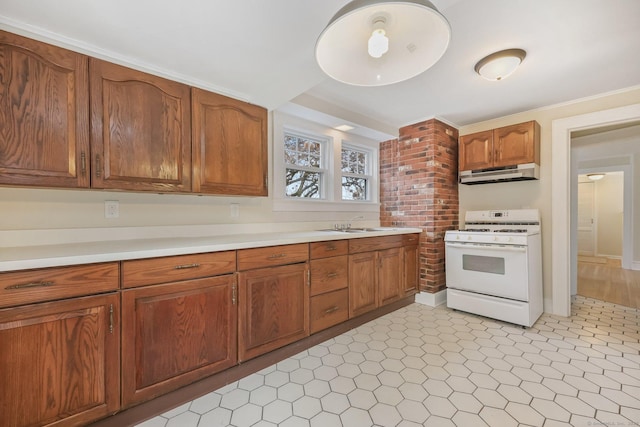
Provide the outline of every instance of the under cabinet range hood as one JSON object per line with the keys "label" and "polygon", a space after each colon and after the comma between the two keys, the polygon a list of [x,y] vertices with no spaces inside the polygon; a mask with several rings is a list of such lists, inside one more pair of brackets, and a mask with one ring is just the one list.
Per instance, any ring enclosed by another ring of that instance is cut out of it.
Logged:
{"label": "under cabinet range hood", "polygon": [[539,166],[535,163],[534,163],[494,168],[460,171],[459,183],[472,185],[477,184],[481,184],[513,181],[534,180],[539,179]]}

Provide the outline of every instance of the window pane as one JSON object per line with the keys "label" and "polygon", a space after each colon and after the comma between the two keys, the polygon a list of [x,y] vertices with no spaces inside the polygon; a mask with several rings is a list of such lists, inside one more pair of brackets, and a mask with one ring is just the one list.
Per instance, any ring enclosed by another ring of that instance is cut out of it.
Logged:
{"label": "window pane", "polygon": [[366,174],[367,157],[367,153],[350,149],[342,149],[341,158],[342,163],[341,168],[342,172],[358,174]]}
{"label": "window pane", "polygon": [[342,200],[367,200],[367,179],[363,178],[349,177],[342,177]]}
{"label": "window pane", "polygon": [[293,135],[285,135],[285,163],[288,164],[307,167],[315,167],[319,168],[322,166],[321,161],[322,157],[321,152],[323,143],[302,137]]}
{"label": "window pane", "polygon": [[317,172],[302,171],[300,170],[286,168],[286,179],[285,183],[286,187],[286,196],[291,197],[320,199],[320,190],[321,174]]}

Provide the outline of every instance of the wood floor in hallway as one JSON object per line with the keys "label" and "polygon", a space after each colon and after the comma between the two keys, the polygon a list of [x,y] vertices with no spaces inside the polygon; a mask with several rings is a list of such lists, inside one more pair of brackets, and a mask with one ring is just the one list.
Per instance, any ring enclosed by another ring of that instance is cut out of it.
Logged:
{"label": "wood floor in hallway", "polygon": [[626,270],[621,268],[615,263],[589,262],[578,262],[578,276],[577,281],[578,291],[578,295],[590,298],[594,298],[634,308],[640,308],[640,271]]}

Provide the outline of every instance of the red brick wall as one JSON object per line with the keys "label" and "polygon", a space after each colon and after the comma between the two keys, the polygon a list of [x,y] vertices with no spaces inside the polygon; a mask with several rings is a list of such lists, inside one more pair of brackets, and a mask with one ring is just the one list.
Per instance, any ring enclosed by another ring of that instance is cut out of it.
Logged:
{"label": "red brick wall", "polygon": [[400,128],[399,139],[382,142],[380,146],[380,177],[381,225],[414,227],[422,229],[420,244],[420,290],[434,293],[446,288],[444,257],[444,234],[446,230],[458,228],[458,213],[459,209],[457,175],[458,153],[458,130],[435,119]]}

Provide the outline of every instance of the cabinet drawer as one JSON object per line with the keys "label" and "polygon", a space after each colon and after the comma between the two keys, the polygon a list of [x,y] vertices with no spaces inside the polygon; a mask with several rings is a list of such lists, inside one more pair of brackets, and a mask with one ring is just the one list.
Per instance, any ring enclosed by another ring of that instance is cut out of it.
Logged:
{"label": "cabinet drawer", "polygon": [[155,258],[139,260],[124,261],[122,265],[123,271],[123,287],[127,288],[206,277],[225,274],[235,272],[236,266],[235,251],[220,252]]}
{"label": "cabinet drawer", "polygon": [[404,235],[394,235],[390,236],[373,237],[353,239],[349,240],[349,254],[373,251],[403,246],[403,241]]}
{"label": "cabinet drawer", "polygon": [[53,300],[100,293],[119,289],[119,268],[117,262],[110,263],[48,268],[42,269],[0,273],[0,307],[14,306],[37,302]]}
{"label": "cabinet drawer", "polygon": [[348,255],[342,256],[311,260],[310,264],[311,270],[311,296],[316,295],[335,290],[348,287]]}
{"label": "cabinet drawer", "polygon": [[406,234],[404,235],[403,236],[403,246],[411,246],[418,245],[420,236],[420,234]]}
{"label": "cabinet drawer", "polygon": [[348,288],[339,290],[312,297],[310,304],[310,333],[314,333],[345,321],[348,320]]}
{"label": "cabinet drawer", "polygon": [[314,259],[330,257],[344,255],[348,255],[348,240],[339,240],[335,241],[316,242],[310,243],[310,258]]}
{"label": "cabinet drawer", "polygon": [[237,254],[238,270],[240,271],[266,267],[289,264],[308,261],[309,247],[308,243],[297,244],[238,250]]}

